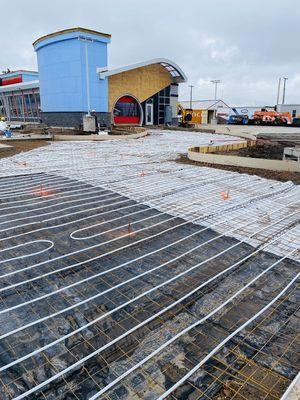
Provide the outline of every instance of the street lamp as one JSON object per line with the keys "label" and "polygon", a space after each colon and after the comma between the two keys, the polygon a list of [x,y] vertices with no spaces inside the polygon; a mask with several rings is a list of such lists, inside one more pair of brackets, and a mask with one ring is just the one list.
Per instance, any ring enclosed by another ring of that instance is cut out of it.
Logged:
{"label": "street lamp", "polygon": [[277,102],[276,104],[278,108],[280,95],[281,85],[281,78],[279,78],[278,83],[277,98]]}
{"label": "street lamp", "polygon": [[[218,84],[222,81],[218,80],[211,80],[211,84],[212,82],[215,86],[215,101],[217,100],[217,96]],[[214,119],[216,119],[216,109],[215,107],[214,114]]]}
{"label": "street lamp", "polygon": [[286,86],[286,81],[289,79],[286,77],[284,77],[283,80],[284,81],[283,86],[283,91],[282,104],[286,103],[285,102],[285,98]]}
{"label": "street lamp", "polygon": [[218,84],[222,81],[218,80],[211,80],[211,84],[212,82],[215,86],[215,100],[217,100],[217,92]]}
{"label": "street lamp", "polygon": [[193,95],[193,88],[194,86],[193,85],[189,85],[190,89],[190,109],[192,109]]}

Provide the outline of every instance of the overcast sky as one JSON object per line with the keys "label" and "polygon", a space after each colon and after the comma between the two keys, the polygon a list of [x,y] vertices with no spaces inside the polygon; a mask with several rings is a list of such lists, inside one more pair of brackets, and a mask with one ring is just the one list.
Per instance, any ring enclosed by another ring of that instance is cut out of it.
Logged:
{"label": "overcast sky", "polygon": [[112,34],[112,41],[109,47],[109,66],[119,66],[159,57],[169,58],[178,64],[188,76],[189,82],[181,86],[180,95],[181,99],[188,99],[189,95],[188,83],[194,85],[194,99],[211,99],[214,95],[211,79],[220,79],[222,83],[217,96],[232,105],[271,105],[276,103],[278,77],[288,76],[286,102],[291,103],[300,103],[300,0],[187,0],[50,0],[27,0],[25,1],[6,1],[0,27],[1,38],[0,71],[7,67],[11,69],[36,69],[36,58],[31,43],[39,37],[57,30],[78,26],[89,28]]}

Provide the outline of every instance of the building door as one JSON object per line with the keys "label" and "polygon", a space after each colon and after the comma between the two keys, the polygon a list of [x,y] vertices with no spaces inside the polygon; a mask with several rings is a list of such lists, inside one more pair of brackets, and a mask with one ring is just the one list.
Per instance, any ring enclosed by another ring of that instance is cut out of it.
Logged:
{"label": "building door", "polygon": [[206,123],[211,124],[214,117],[214,115],[215,111],[213,110],[208,110],[208,122]]}
{"label": "building door", "polygon": [[152,100],[151,100],[146,103],[146,122],[145,120],[146,125],[153,125],[153,104]]}
{"label": "building door", "polygon": [[170,105],[166,105],[165,108],[165,124],[167,125],[171,125],[172,123],[172,107]]}
{"label": "building door", "polygon": [[201,113],[201,123],[204,124],[208,124],[208,111],[206,110],[202,110]]}

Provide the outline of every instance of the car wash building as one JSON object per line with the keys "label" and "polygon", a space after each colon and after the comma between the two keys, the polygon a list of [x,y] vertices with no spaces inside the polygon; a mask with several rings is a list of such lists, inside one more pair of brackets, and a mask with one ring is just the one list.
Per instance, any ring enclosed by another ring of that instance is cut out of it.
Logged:
{"label": "car wash building", "polygon": [[8,121],[15,121],[40,122],[40,103],[39,86],[38,73],[34,71],[18,70],[19,71],[7,72],[0,75],[0,116],[4,116]]}
{"label": "car wash building", "polygon": [[111,40],[111,35],[82,28],[75,28],[52,33],[38,39],[32,44],[37,55],[38,73],[33,74],[31,81],[25,73],[17,72],[18,80],[7,81],[15,76],[0,75],[1,82],[10,82],[6,85],[0,86],[0,110],[9,120],[30,121],[35,121],[39,120],[51,126],[74,127],[82,126],[84,116],[92,111],[96,112],[99,122],[108,126],[112,124],[119,125],[150,125],[177,124],[178,85],[186,81],[186,77],[180,67],[168,59],[158,58],[119,68],[112,69],[108,68],[108,46]]}

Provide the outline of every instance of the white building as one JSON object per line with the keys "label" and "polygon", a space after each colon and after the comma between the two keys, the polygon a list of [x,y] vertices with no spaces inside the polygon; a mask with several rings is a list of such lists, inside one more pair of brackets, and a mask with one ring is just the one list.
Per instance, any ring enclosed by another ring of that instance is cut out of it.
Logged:
{"label": "white building", "polygon": [[282,112],[290,112],[290,113],[294,119],[296,117],[300,118],[300,104],[278,104],[277,107],[277,111]]}
{"label": "white building", "polygon": [[191,109],[197,111],[201,113],[201,123],[206,124],[210,124],[214,117],[215,112],[218,118],[220,113],[228,114],[230,110],[230,106],[227,105],[224,101],[220,100],[197,100],[192,102],[188,101],[180,101],[179,104],[183,109]]}

